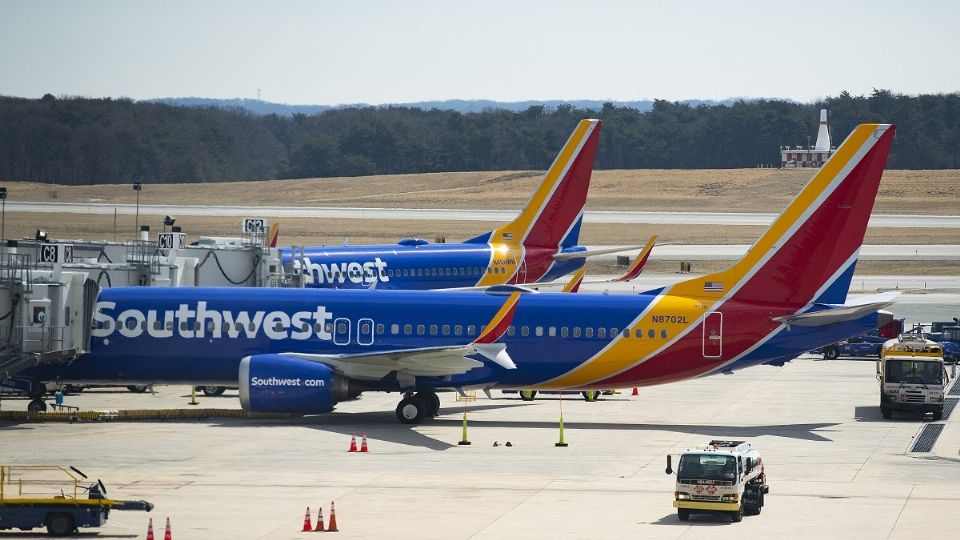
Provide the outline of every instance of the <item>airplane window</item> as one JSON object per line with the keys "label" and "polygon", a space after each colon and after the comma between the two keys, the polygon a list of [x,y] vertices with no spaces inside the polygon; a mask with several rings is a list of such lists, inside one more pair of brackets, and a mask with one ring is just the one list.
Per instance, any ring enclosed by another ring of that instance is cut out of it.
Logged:
{"label": "airplane window", "polygon": [[[166,329],[168,330],[172,330],[173,328],[173,321],[168,321],[166,324]],[[226,322],[225,327],[229,328],[229,323],[227,323]]]}
{"label": "airplane window", "polygon": [[224,322],[223,325],[223,329],[225,332],[229,332],[230,328],[231,327],[229,322]]}
{"label": "airplane window", "polygon": [[325,325],[325,331],[328,333],[332,333],[333,329],[333,323],[331,322],[327,322]]}
{"label": "airplane window", "polygon": [[450,268],[446,268],[445,270],[444,268],[444,272],[446,276],[450,276],[452,273],[451,269]]}
{"label": "airplane window", "polygon": [[419,268],[417,270],[416,268],[417,276],[419,277],[423,275],[423,270]]}
{"label": "airplane window", "polygon": [[462,275],[466,275],[464,267],[460,267],[459,270],[459,275],[464,276]]}
{"label": "airplane window", "polygon": [[199,321],[194,321],[193,327],[194,331],[198,331],[201,329],[201,325]]}
{"label": "airplane window", "polygon": [[523,325],[520,330],[521,336],[525,337],[529,335],[529,327],[525,325]]}
{"label": "airplane window", "polygon": [[379,323],[378,323],[376,327],[376,334],[381,335],[385,333],[385,328],[383,324]]}
{"label": "airplane window", "polygon": [[320,322],[314,324],[314,331],[318,333],[320,332],[322,327]]}
{"label": "airplane window", "polygon": [[511,325],[508,328],[508,332],[507,332],[509,336],[514,336],[516,332],[515,326]]}
{"label": "airplane window", "polygon": [[402,272],[403,277],[407,277],[409,274],[409,270],[407,269],[403,269]]}
{"label": "airplane window", "polygon": [[430,275],[432,276],[436,276],[437,274],[437,269],[435,268],[431,268],[430,271]]}
{"label": "airplane window", "polygon": [[128,318],[125,325],[127,329],[131,330],[135,329],[137,325],[137,321],[136,320],[132,318]]}
{"label": "airplane window", "polygon": [[561,327],[560,332],[561,337],[568,337],[569,333],[568,332],[568,328],[566,327]]}
{"label": "airplane window", "polygon": [[425,334],[425,326],[422,324],[418,324],[417,327],[417,335],[419,335],[421,336]]}
{"label": "airplane window", "polygon": [[159,321],[154,321],[153,328],[155,330],[160,330],[161,328],[161,322]]}
{"label": "airplane window", "polygon": [[656,334],[654,328],[653,330],[652,328],[648,330],[648,338],[652,339],[655,338]]}
{"label": "airplane window", "polygon": [[389,277],[393,277],[393,270],[388,269],[386,272],[386,275]]}
{"label": "airplane window", "polygon": [[552,326],[548,328],[548,336],[553,337],[557,335],[556,329],[557,328]]}
{"label": "airplane window", "polygon": [[661,332],[661,338],[666,339],[668,334],[666,329],[662,329]]}
{"label": "airplane window", "polygon": [[391,325],[391,335],[395,335],[399,334],[400,329],[398,324],[395,323]]}
{"label": "airplane window", "polygon": [[403,328],[403,331],[404,335],[411,335],[413,330],[411,324],[405,324]]}
{"label": "airplane window", "polygon": [[475,325],[468,325],[467,330],[467,334],[468,336],[472,336],[476,335],[476,329]]}
{"label": "airplane window", "polygon": [[308,332],[310,331],[310,327],[309,323],[303,323],[301,326],[302,333],[303,332]]}
{"label": "airplane window", "polygon": [[606,336],[606,328],[602,327],[601,327],[597,329],[597,334],[598,338],[605,338]]}
{"label": "airplane window", "polygon": [[535,329],[535,335],[538,336],[543,336],[543,327],[541,326],[537,326]]}
{"label": "airplane window", "polygon": [[643,331],[641,328],[637,328],[635,332],[635,337],[638,338],[642,338],[643,336]]}
{"label": "airplane window", "polygon": [[186,321],[181,321],[180,326],[180,330],[182,331],[186,331],[188,327]]}
{"label": "airplane window", "polygon": [[615,338],[618,336],[619,332],[620,331],[616,328],[611,328],[609,334],[611,338]]}
{"label": "airplane window", "polygon": [[347,332],[347,324],[342,322],[338,324],[338,333],[342,334],[346,334]]}
{"label": "airplane window", "polygon": [[434,324],[432,325],[430,325],[430,335],[437,335],[438,331],[438,326]]}
{"label": "airplane window", "polygon": [[370,334],[371,330],[370,324],[366,322],[363,322],[361,326],[360,332],[362,335],[366,335]]}
{"label": "airplane window", "polygon": [[576,338],[580,337],[581,333],[581,328],[579,327],[573,327],[573,337]]}
{"label": "airplane window", "polygon": [[[254,332],[256,331],[256,327],[253,321],[248,323],[248,328],[250,332]],[[332,328],[332,325],[329,326]]]}
{"label": "airplane window", "polygon": [[585,337],[590,338],[592,338],[594,333],[594,329],[591,327],[586,327],[584,333]]}
{"label": "airplane window", "polygon": [[211,320],[207,322],[206,329],[209,332],[213,332],[215,326],[213,321]]}
{"label": "airplane window", "polygon": [[462,331],[463,329],[462,325],[455,325],[454,328],[454,333],[457,337],[458,336],[462,335]]}
{"label": "airplane window", "polygon": [[441,331],[442,335],[446,336],[450,335],[450,325],[443,325]]}

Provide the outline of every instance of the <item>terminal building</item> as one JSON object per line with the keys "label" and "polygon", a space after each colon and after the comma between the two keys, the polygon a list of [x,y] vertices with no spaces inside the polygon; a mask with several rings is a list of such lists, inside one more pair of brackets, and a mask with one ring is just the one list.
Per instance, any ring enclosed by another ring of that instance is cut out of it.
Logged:
{"label": "terminal building", "polygon": [[827,109],[821,109],[820,114],[819,127],[815,145],[811,148],[808,136],[808,143],[806,147],[800,146],[780,146],[781,157],[780,168],[819,168],[826,162],[836,149],[831,143],[828,120],[828,113]]}

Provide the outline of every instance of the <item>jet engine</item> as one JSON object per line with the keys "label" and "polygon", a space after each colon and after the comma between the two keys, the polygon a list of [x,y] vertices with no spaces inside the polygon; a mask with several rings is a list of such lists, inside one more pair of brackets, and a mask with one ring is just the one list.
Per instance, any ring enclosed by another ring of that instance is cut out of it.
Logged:
{"label": "jet engine", "polygon": [[246,411],[257,412],[308,414],[326,413],[332,411],[337,402],[353,398],[360,394],[360,389],[351,385],[350,380],[336,373],[325,364],[300,358],[278,354],[260,354],[242,358],[239,368],[239,391],[242,408]]}

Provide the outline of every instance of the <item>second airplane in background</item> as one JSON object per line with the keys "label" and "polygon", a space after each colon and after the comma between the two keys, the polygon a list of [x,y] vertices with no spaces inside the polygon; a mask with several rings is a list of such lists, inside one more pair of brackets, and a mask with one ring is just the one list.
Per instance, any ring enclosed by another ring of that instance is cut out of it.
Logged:
{"label": "second airplane in background", "polygon": [[600,130],[600,120],[581,120],[545,175],[528,203],[515,220],[494,230],[460,243],[433,244],[421,239],[405,239],[396,244],[328,247],[305,247],[301,250],[283,249],[284,266],[301,268],[308,287],[355,289],[365,288],[414,290],[481,287],[504,284],[527,284],[548,282],[580,269],[588,256],[617,252],[622,249],[588,251],[578,243],[583,211],[592,172]]}

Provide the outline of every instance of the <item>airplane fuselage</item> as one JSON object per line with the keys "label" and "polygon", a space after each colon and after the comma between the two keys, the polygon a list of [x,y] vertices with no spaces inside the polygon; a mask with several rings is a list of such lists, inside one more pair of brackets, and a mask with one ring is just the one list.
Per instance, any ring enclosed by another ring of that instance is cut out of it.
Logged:
{"label": "airplane fuselage", "polygon": [[[463,345],[474,341],[507,298],[500,294],[339,291],[284,289],[130,289],[102,290],[90,353],[64,367],[39,369],[30,375],[46,380],[144,383],[237,384],[239,360],[249,355],[301,353],[327,355],[347,355]],[[708,313],[698,299],[665,295],[659,290],[639,295],[549,294],[523,293],[508,332],[501,339],[518,369],[507,369],[490,362],[465,374],[446,377],[416,377],[417,390],[481,385],[495,387],[568,388],[626,387],[665,383],[748,366],[790,360],[800,353],[876,326],[876,314],[825,329],[756,324],[779,313],[777,305],[727,303],[722,310]],[[369,390],[399,390],[396,378],[362,381]]]}

